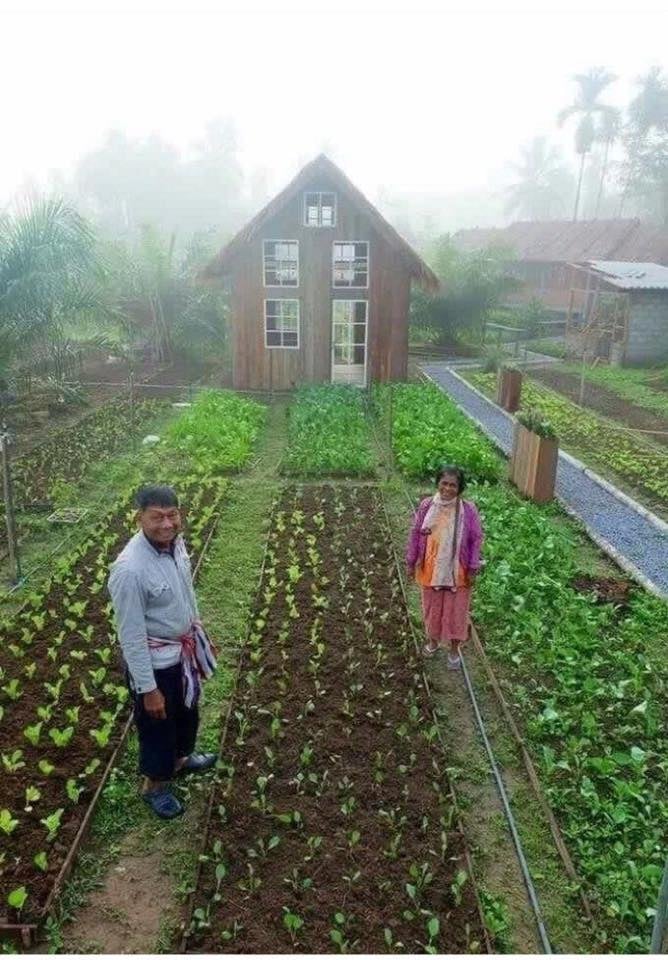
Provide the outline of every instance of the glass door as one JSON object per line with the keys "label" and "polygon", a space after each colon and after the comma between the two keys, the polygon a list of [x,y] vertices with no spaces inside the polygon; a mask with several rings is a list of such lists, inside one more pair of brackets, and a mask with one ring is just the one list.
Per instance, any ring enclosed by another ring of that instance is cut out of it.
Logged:
{"label": "glass door", "polygon": [[337,299],[333,301],[332,318],[332,356],[331,377],[332,383],[345,383],[363,387],[366,386],[366,370],[368,302],[361,300],[341,300]]}

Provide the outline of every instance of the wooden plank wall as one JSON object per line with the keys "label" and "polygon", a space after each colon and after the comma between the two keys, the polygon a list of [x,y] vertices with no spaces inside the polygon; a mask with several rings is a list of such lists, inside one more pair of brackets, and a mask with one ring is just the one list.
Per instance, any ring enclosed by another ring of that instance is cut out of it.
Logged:
{"label": "wooden plank wall", "polygon": [[[330,381],[331,368],[331,303],[334,298],[368,300],[368,342],[367,375],[370,380],[405,379],[407,370],[410,276],[399,253],[378,234],[368,217],[350,204],[331,184],[319,180],[306,189],[337,192],[337,224],[335,228],[311,228],[303,226],[303,192],[262,228],[262,235],[255,237],[235,260],[229,281],[233,348],[233,384],[238,389],[290,389],[302,383]],[[265,349],[263,300],[281,298],[300,299],[300,349]],[[332,288],[332,245],[334,241],[369,241],[370,268],[369,289]],[[300,287],[263,287],[263,239],[299,240]]]}

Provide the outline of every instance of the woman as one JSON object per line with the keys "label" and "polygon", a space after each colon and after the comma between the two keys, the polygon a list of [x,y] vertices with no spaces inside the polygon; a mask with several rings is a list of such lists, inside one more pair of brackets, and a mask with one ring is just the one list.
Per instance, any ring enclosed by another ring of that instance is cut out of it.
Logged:
{"label": "woman", "polygon": [[471,590],[472,584],[481,567],[480,552],[483,536],[479,515],[475,505],[461,497],[466,484],[464,473],[459,467],[447,465],[440,468],[436,476],[437,493],[420,503],[409,539],[406,554],[407,570],[421,587],[423,616],[428,640],[423,652],[428,656],[449,645],[448,668],[456,670],[462,666],[458,647],[467,639]]}

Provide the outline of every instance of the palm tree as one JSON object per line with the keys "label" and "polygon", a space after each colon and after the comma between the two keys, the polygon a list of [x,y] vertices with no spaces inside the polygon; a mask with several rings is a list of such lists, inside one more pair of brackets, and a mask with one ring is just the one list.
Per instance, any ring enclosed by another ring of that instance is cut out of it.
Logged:
{"label": "palm tree", "polygon": [[91,227],[72,206],[59,199],[35,201],[17,214],[0,218],[0,367],[5,367],[44,338],[57,337],[59,325],[67,318],[97,309],[100,304],[100,289],[96,272],[95,237]]}
{"label": "palm tree", "polygon": [[595,139],[604,145],[604,150],[594,216],[595,220],[598,216],[603,193],[605,180],[607,175],[610,149],[614,142],[619,138],[621,130],[621,112],[615,108],[611,108],[601,116]]}
{"label": "palm tree", "polygon": [[622,204],[631,190],[645,198],[649,208],[653,211],[661,207],[664,223],[668,221],[668,83],[660,68],[655,66],[648,71],[647,75],[638,79],[638,92],[628,106],[628,120],[624,139],[626,148],[625,177]]}
{"label": "palm tree", "polygon": [[532,220],[548,219],[560,213],[564,203],[564,197],[569,186],[570,176],[568,171],[561,161],[560,152],[548,143],[545,137],[537,137],[521,149],[521,161],[512,165],[518,179],[504,190],[507,196],[505,207],[506,213],[514,213]]}
{"label": "palm tree", "polygon": [[591,69],[588,73],[575,75],[574,79],[578,85],[576,97],[572,104],[560,111],[558,121],[560,126],[573,115],[579,117],[575,132],[575,149],[581,159],[574,207],[573,220],[577,220],[585,161],[596,138],[596,119],[602,117],[616,109],[599,101],[599,96],[608,85],[617,78],[604,68],[596,67]]}

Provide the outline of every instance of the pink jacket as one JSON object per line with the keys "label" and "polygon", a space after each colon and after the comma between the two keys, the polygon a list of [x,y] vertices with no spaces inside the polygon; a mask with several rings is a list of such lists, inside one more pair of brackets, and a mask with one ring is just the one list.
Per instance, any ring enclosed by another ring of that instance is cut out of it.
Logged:
{"label": "pink jacket", "polygon": [[[464,514],[463,535],[459,559],[462,565],[466,571],[478,571],[481,565],[480,552],[484,537],[479,515],[476,506],[470,501],[462,500]],[[422,500],[417,510],[413,526],[409,538],[406,550],[406,564],[411,570],[424,559],[428,534],[422,534],[421,528],[433,498],[429,497]]]}

